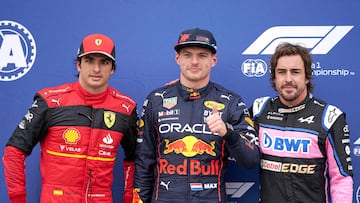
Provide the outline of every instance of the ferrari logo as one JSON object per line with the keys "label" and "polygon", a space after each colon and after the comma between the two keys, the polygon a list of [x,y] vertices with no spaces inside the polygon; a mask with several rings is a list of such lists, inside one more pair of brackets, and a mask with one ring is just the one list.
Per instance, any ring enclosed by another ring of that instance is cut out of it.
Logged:
{"label": "ferrari logo", "polygon": [[114,112],[108,111],[104,111],[104,122],[107,127],[110,128],[114,125],[116,118],[116,114]]}
{"label": "ferrari logo", "polygon": [[99,46],[102,44],[102,40],[100,39],[96,39],[95,42],[96,45]]}

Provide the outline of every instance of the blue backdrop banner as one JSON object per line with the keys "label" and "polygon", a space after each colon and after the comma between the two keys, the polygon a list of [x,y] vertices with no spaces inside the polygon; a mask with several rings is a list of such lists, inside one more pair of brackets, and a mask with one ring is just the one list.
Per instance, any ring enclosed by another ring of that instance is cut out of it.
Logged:
{"label": "blue backdrop banner", "polygon": [[[191,0],[173,1],[160,0],[104,1],[87,0],[67,1],[35,1],[3,0],[0,7],[0,103],[2,107],[0,119],[0,154],[3,155],[6,142],[31,105],[34,94],[37,90],[77,80],[74,62],[79,45],[83,37],[91,33],[104,33],[113,38],[116,44],[117,69],[109,84],[135,99],[138,104],[139,112],[146,95],[155,88],[162,86],[167,82],[179,77],[179,69],[174,59],[175,52],[173,48],[181,31],[190,28],[198,27],[210,30],[215,36],[218,46],[218,63],[211,73],[212,80],[240,94],[249,107],[256,97],[276,95],[270,84],[269,77],[269,59],[275,48],[280,42],[286,41],[304,44],[313,53],[313,72],[315,88],[314,95],[338,107],[346,113],[350,129],[350,142],[354,173],[354,202],[359,203],[360,139],[359,117],[360,108],[355,106],[359,99],[360,72],[357,60],[360,44],[360,17],[359,13],[360,1],[356,0],[343,1],[321,0],[308,2],[279,0],[271,1],[203,0],[195,1]],[[259,194],[259,184],[258,169],[243,169],[230,159],[230,167],[226,185],[229,202],[258,202]],[[40,198],[41,180],[39,162],[40,150],[38,144],[26,161],[27,198],[29,203],[38,203]],[[122,202],[122,161],[123,153],[120,149],[114,173],[115,178],[113,188],[114,202],[118,203]],[[9,203],[2,164],[0,161],[0,202]]]}

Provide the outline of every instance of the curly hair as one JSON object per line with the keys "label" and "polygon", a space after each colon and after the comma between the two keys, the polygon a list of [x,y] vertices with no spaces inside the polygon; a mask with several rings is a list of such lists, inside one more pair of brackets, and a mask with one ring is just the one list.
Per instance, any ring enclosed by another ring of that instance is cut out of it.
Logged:
{"label": "curly hair", "polygon": [[312,78],[312,57],[308,49],[302,46],[297,44],[292,44],[287,42],[279,44],[276,48],[275,53],[271,56],[270,63],[271,77],[270,79],[272,86],[275,90],[275,69],[277,65],[278,61],[279,58],[283,56],[300,55],[304,63],[305,71],[305,77],[310,81],[307,85],[307,90],[308,92],[312,92],[314,88],[314,86],[311,82]]}

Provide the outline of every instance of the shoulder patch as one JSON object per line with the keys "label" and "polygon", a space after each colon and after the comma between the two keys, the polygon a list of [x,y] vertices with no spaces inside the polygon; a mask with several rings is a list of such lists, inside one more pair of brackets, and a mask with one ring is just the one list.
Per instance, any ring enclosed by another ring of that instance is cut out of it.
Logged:
{"label": "shoulder patch", "polygon": [[114,89],[112,89],[111,92],[112,95],[116,98],[128,103],[130,103],[134,105],[136,105],[136,103],[133,99],[126,95],[125,95]]}
{"label": "shoulder patch", "polygon": [[38,91],[38,92],[42,97],[46,98],[51,96],[55,96],[61,94],[69,92],[73,90],[72,84],[65,84],[56,87],[46,88],[43,89]]}
{"label": "shoulder patch", "polygon": [[254,100],[252,107],[253,112],[253,116],[256,117],[260,114],[265,106],[265,105],[270,99],[269,95],[264,97],[258,98]]}
{"label": "shoulder patch", "polygon": [[338,108],[336,106],[330,105],[326,105],[325,108],[323,115],[323,125],[326,130],[329,130],[334,123],[337,119],[343,112]]}

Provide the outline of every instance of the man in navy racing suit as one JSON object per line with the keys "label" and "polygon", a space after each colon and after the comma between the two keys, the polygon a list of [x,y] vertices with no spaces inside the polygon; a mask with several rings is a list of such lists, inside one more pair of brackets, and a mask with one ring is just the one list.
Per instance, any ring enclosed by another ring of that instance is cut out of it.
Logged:
{"label": "man in navy racing suit", "polygon": [[150,93],[144,103],[140,125],[142,134],[139,135],[136,150],[134,188],[134,202],[170,202],[174,203],[197,202],[227,202],[225,187],[225,177],[227,169],[227,161],[229,156],[234,157],[239,164],[245,167],[253,167],[259,165],[259,152],[256,144],[257,138],[245,104],[237,94],[209,81],[210,77],[210,72],[217,62],[216,51],[216,42],[211,32],[197,28],[182,32],[175,47],[176,52],[176,61],[180,66],[180,81],[174,84],[156,89]]}
{"label": "man in navy racing suit", "polygon": [[324,202],[343,203],[352,203],[353,193],[352,165],[350,155],[350,139],[349,127],[345,119],[345,114],[339,108],[314,97],[311,93],[313,89],[312,82],[311,56],[306,48],[296,45],[286,43],[278,46],[270,61],[271,71],[271,78],[274,89],[280,94],[275,98],[266,97],[258,98],[253,102],[252,112],[255,125],[259,132],[259,143],[262,156],[260,165],[261,183],[261,203],[297,203],[302,202],[306,203],[313,202],[320,203]]}

